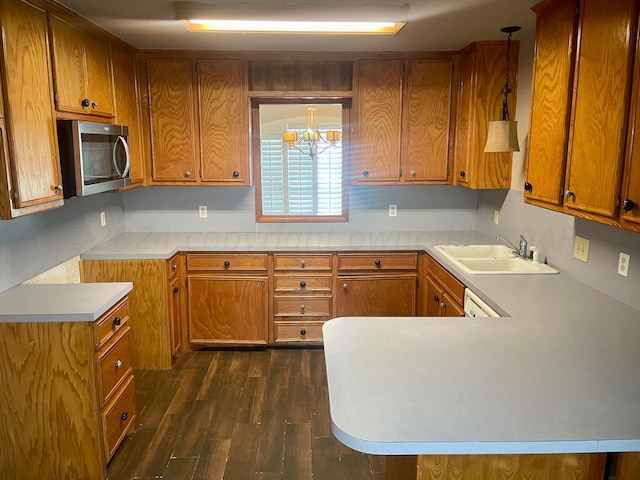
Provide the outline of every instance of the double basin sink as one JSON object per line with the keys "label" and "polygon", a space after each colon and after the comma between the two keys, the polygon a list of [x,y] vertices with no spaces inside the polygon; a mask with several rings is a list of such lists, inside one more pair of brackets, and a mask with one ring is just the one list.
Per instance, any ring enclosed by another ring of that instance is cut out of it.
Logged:
{"label": "double basin sink", "polygon": [[557,274],[558,271],[543,263],[539,263],[517,256],[510,247],[498,244],[496,245],[439,245],[434,247],[436,249],[468,274]]}

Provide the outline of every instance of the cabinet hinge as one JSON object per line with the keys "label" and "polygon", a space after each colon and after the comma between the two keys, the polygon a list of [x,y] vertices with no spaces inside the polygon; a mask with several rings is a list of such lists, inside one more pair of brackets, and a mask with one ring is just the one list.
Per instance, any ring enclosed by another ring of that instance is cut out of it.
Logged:
{"label": "cabinet hinge", "polygon": [[403,173],[402,167],[401,169],[400,167],[399,176],[402,177]]}
{"label": "cabinet hinge", "polygon": [[57,105],[59,102],[59,97],[57,93],[58,92],[54,93],[54,101]]}
{"label": "cabinet hinge", "polygon": [[621,202],[621,196],[617,196],[619,197],[616,197],[616,208],[617,210],[620,206]]}
{"label": "cabinet hinge", "polygon": [[199,172],[199,178],[202,179],[202,170],[200,167]]}

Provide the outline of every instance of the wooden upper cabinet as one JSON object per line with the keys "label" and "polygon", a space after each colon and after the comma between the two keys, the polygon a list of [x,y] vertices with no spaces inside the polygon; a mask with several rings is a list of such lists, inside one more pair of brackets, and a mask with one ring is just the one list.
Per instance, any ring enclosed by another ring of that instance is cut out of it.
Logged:
{"label": "wooden upper cabinet", "polygon": [[52,15],[50,22],[52,36],[56,108],[60,111],[73,113],[88,114],[109,117],[113,116],[111,76],[111,62],[109,45],[87,36],[78,28]]}
{"label": "wooden upper cabinet", "polygon": [[244,61],[199,60],[197,64],[200,155],[201,156],[202,182],[224,185],[250,185],[249,135],[246,68]]}
{"label": "wooden upper cabinet", "polygon": [[131,160],[130,173],[132,184],[142,184],[145,177],[145,160],[143,144],[141,120],[138,99],[138,89],[135,58],[133,53],[116,49],[112,49],[114,96],[115,106],[114,104],[115,123],[128,126],[128,140]]}
{"label": "wooden upper cabinet", "polygon": [[616,217],[624,155],[632,59],[637,20],[638,0],[610,0],[588,1],[582,0],[580,6],[579,26],[580,34],[577,53],[567,171],[565,189],[565,207],[606,217]]}
{"label": "wooden upper cabinet", "polygon": [[375,61],[361,61],[357,63],[356,122],[354,128],[354,143],[352,147],[353,169],[352,182],[362,184],[385,182],[398,182],[400,178],[401,133],[402,113],[402,87],[404,62],[400,60],[379,60]]}
{"label": "wooden upper cabinet", "polygon": [[409,183],[447,183],[449,176],[449,140],[452,99],[452,85],[453,61],[428,61],[417,60],[408,62],[408,70],[405,103],[405,113],[402,131],[404,140],[401,163],[403,181]]}
{"label": "wooden upper cabinet", "polygon": [[53,101],[46,12],[20,0],[1,0],[0,5],[0,21],[2,48],[2,85],[4,101],[6,130],[2,130],[3,150],[7,156],[4,163],[5,171],[1,172],[4,180],[0,184],[1,207],[0,218],[10,218],[62,205],[63,201]]}
{"label": "wooden upper cabinet", "polygon": [[577,18],[577,0],[557,0],[552,2],[548,1],[534,8],[537,14],[536,37],[529,136],[528,141],[525,191],[525,200],[561,206],[563,201],[564,184],[571,103],[572,84],[575,55]]}
{"label": "wooden upper cabinet", "polygon": [[[501,108],[503,97],[501,93],[505,80],[507,42],[503,41],[474,42],[461,51],[461,70],[458,96],[459,100],[456,130],[455,173],[455,184],[475,189],[502,189],[511,187],[511,175],[512,153],[485,153],[484,149],[486,142],[489,122],[500,119]],[[509,75],[512,91],[509,97],[509,111],[512,119],[516,118],[515,103],[517,96],[517,74],[519,51],[519,42],[514,39],[511,43],[511,70]]]}
{"label": "wooden upper cabinet", "polygon": [[626,222],[630,222],[637,227],[640,223],[640,104],[640,30],[637,35],[636,46],[636,54],[634,70],[632,80],[633,89],[627,141],[628,146],[622,187],[620,218]]}
{"label": "wooden upper cabinet", "polygon": [[195,143],[195,122],[193,90],[193,67],[190,59],[148,59],[146,63],[151,139],[152,170],[151,175],[153,182],[192,183],[198,182],[199,172]]}
{"label": "wooden upper cabinet", "polygon": [[453,60],[387,60],[358,62],[357,79],[357,110],[355,132],[353,182],[359,184],[415,184],[448,183],[450,122],[451,116]]}

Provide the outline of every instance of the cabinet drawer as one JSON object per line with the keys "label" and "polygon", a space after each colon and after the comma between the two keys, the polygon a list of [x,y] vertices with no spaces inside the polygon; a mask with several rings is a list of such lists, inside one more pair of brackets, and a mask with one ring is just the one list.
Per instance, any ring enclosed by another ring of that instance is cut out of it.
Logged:
{"label": "cabinet drawer", "polygon": [[279,296],[275,298],[275,313],[276,317],[281,316],[294,316],[298,317],[303,316],[321,316],[325,317],[331,315],[331,297]]}
{"label": "cabinet drawer", "polygon": [[174,255],[168,262],[168,279],[171,280],[177,275],[178,267],[178,255]]}
{"label": "cabinet drawer", "polygon": [[276,323],[275,341],[278,343],[283,342],[322,342],[322,324],[316,323],[311,323],[292,323],[284,324]]}
{"label": "cabinet drawer", "polygon": [[268,267],[268,254],[237,254],[187,254],[187,269],[190,271],[228,271],[236,272],[243,271],[267,271]]}
{"label": "cabinet drawer", "polygon": [[464,290],[465,286],[443,267],[429,256],[428,267],[428,276],[431,277],[441,284],[444,289],[460,304],[462,304],[464,299]]}
{"label": "cabinet drawer", "polygon": [[125,326],[129,317],[128,314],[128,306],[127,297],[121,302],[101,317],[94,323],[94,332],[96,351],[104,346],[108,340]]}
{"label": "cabinet drawer", "polygon": [[274,291],[277,293],[287,292],[308,293],[331,293],[332,276],[288,276],[276,275],[274,278]]}
{"label": "cabinet drawer", "polygon": [[131,375],[115,400],[110,403],[105,410],[102,416],[103,434],[106,458],[107,462],[111,459],[117,448],[133,425],[136,417],[135,397],[133,376]]}
{"label": "cabinet drawer", "polygon": [[353,271],[373,271],[396,270],[413,270],[417,269],[417,253],[374,253],[350,254],[338,254],[338,269],[340,272]]}
{"label": "cabinet drawer", "polygon": [[130,327],[127,326],[118,339],[112,344],[107,346],[98,356],[98,397],[102,407],[111,398],[118,388],[132,372],[132,366],[130,352]]}
{"label": "cabinet drawer", "polygon": [[293,271],[317,270],[324,271],[330,271],[332,268],[332,254],[308,255],[284,255],[276,254],[274,257],[274,271],[280,271],[284,270]]}

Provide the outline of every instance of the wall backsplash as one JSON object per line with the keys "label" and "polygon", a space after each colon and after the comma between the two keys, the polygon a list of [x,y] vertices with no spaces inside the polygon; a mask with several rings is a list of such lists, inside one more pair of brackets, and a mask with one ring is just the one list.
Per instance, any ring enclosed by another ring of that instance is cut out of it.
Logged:
{"label": "wall backsplash", "polygon": [[[477,230],[481,233],[491,236],[502,235],[517,244],[520,235],[524,236],[530,244],[538,246],[542,260],[546,258],[549,264],[588,285],[636,309],[640,309],[640,234],[622,230],[523,203],[523,193],[515,190],[481,192],[478,197]],[[582,236],[590,240],[588,262],[585,263],[573,257],[574,235]],[[620,252],[630,253],[629,276],[626,278],[617,274],[618,257]],[[499,224],[495,225],[493,221],[494,210],[499,210]]]}
{"label": "wall backsplash", "polygon": [[[375,187],[351,187],[349,221],[332,223],[257,223],[255,219],[255,201],[253,188],[169,187],[150,187],[124,192],[124,203],[126,231],[131,232],[341,232],[376,231],[409,231],[474,230],[477,193],[463,188],[448,186]],[[199,205],[207,205],[208,217],[204,219],[198,217]],[[397,205],[398,212],[396,217],[388,217],[389,204]]]}
{"label": "wall backsplash", "polygon": [[[124,231],[124,213],[122,203],[122,194],[105,193],[88,197],[67,199],[62,208],[5,221],[0,221],[0,262],[3,266],[3,273],[0,277],[0,291],[4,291],[53,267],[68,260]],[[99,213],[105,211],[107,222],[106,227],[101,227]]]}

